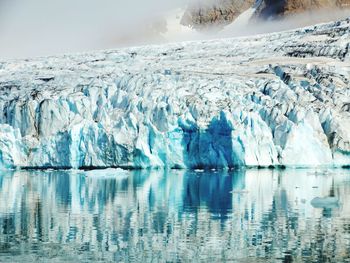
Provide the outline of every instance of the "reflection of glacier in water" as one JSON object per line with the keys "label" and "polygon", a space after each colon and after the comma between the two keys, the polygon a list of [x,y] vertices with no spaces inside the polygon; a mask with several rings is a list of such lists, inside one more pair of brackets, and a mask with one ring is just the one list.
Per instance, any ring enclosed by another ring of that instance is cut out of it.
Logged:
{"label": "reflection of glacier in water", "polygon": [[[310,262],[342,262],[350,258],[350,208],[347,204],[350,197],[350,172],[346,170],[336,170],[326,173],[318,173],[302,170],[245,170],[228,172],[146,171],[129,172],[129,177],[124,174],[100,178],[96,176],[88,176],[81,172],[31,172],[27,171],[9,172],[0,174],[0,261],[63,261],[139,261],[148,262],[221,260],[251,262],[251,260],[292,262],[291,260]],[[314,208],[310,202],[316,197],[323,197],[331,196],[339,199],[339,206],[331,208]]]}

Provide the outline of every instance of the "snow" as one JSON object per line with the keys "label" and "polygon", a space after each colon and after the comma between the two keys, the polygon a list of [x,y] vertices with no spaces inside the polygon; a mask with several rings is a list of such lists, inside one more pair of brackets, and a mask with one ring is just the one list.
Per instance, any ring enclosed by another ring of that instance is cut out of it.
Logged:
{"label": "snow", "polygon": [[224,32],[230,32],[235,29],[240,28],[247,26],[256,12],[258,8],[259,8],[263,1],[261,0],[257,0],[255,4],[237,17],[233,22],[233,23],[228,26],[224,29]]}
{"label": "snow", "polygon": [[187,39],[185,40],[194,39],[200,39],[204,37],[200,32],[198,32],[194,29],[187,26],[182,25],[181,20],[185,10],[179,8],[169,12],[165,15],[166,19],[166,30],[160,34],[163,39],[167,42],[171,42],[178,41],[178,39]]}
{"label": "snow", "polygon": [[[23,168],[106,168],[110,167],[131,168],[186,168],[195,169],[230,168],[238,166],[278,166],[299,167],[322,166],[328,167],[350,165],[350,68],[349,41],[350,37],[349,20],[345,20],[297,30],[250,37],[187,42],[155,46],[150,46],[22,60],[0,61],[0,169]],[[326,35],[330,41],[317,40],[319,35]]]}

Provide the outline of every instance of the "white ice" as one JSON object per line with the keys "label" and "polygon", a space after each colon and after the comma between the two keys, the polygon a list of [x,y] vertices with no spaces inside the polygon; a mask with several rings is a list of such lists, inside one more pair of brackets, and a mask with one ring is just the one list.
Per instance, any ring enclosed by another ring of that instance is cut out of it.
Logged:
{"label": "white ice", "polygon": [[296,167],[325,166],[329,167],[350,165],[350,36],[349,19],[297,30],[250,37],[188,42],[40,58],[36,59],[4,61],[0,63],[0,169],[25,167],[42,168],[143,168],[156,167],[206,169],[213,168],[229,168],[237,166],[281,166]]}

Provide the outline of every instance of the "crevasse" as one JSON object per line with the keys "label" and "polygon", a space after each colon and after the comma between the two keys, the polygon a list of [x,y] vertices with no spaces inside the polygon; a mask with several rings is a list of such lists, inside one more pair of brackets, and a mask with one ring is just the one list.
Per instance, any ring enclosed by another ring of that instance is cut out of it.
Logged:
{"label": "crevasse", "polygon": [[169,168],[228,168],[240,166],[286,166],[290,167],[311,166],[350,166],[350,72],[349,41],[350,37],[349,20],[345,20],[303,29],[255,37],[181,43],[158,46],[149,46],[81,54],[2,62],[0,68],[0,169],[17,168],[91,168],[114,167],[137,168],[164,167]]}

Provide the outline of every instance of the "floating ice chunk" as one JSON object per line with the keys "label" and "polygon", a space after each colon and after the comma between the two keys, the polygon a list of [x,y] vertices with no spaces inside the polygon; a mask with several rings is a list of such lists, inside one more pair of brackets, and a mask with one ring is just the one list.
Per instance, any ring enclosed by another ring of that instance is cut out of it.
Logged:
{"label": "floating ice chunk", "polygon": [[235,194],[239,194],[237,195],[243,194],[247,194],[250,192],[247,190],[242,189],[244,190],[233,190],[229,193]]}
{"label": "floating ice chunk", "polygon": [[311,200],[311,205],[315,208],[335,208],[339,206],[339,202],[338,198],[334,197],[325,197],[323,198],[317,197]]}
{"label": "floating ice chunk", "polygon": [[125,170],[118,168],[107,168],[109,169],[93,170],[92,170],[84,172],[84,175],[88,177],[95,178],[107,178],[120,179],[124,179],[130,176],[131,172],[127,170]]}

